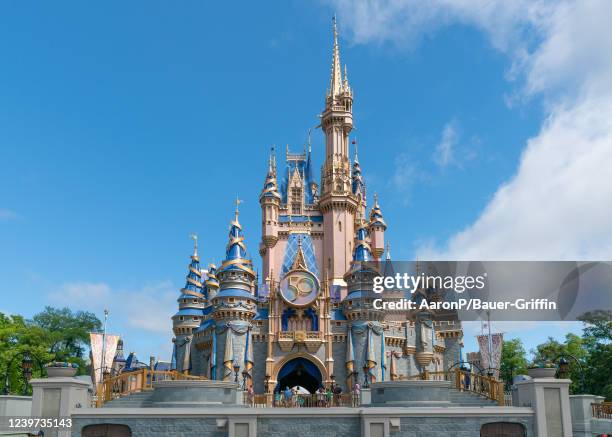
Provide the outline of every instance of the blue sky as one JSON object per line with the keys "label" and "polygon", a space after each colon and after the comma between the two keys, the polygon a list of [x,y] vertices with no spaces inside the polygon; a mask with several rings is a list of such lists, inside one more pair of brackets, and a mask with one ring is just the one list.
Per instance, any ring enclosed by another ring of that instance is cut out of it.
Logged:
{"label": "blue sky", "polygon": [[[240,210],[248,248],[258,264],[259,208],[257,198],[264,180],[268,148],[301,150],[323,106],[331,59],[331,15],[338,12],[342,62],[346,64],[355,96],[354,114],[360,159],[370,194],[378,191],[395,260],[429,255],[483,258],[610,259],[610,232],[594,223],[579,224],[553,237],[558,210],[546,207],[552,196],[524,175],[527,167],[546,180],[550,159],[527,161],[550,142],[550,136],[566,127],[563,117],[578,119],[585,102],[567,99],[567,94],[582,94],[587,79],[607,90],[607,86],[580,71],[565,79],[549,80],[545,54],[558,35],[540,23],[512,22],[514,15],[500,10],[501,24],[492,25],[491,16],[475,10],[459,13],[451,3],[421,22],[403,25],[413,6],[376,17],[365,27],[364,10],[345,2],[245,2],[240,5],[192,1],[175,4],[148,1],[95,4],[2,2],[0,15],[0,311],[31,316],[49,304],[101,312],[106,305],[111,309],[110,330],[124,335],[128,350],[169,358],[172,316],[191,250],[190,233],[199,233],[203,262],[220,261],[236,194],[245,200]],[[550,335],[560,335],[577,326],[550,326],[545,329],[506,327],[509,334],[522,336],[530,348]],[[553,199],[568,208],[595,208],[595,218],[606,216],[598,196],[608,195],[605,187],[595,195]],[[590,142],[588,131],[582,153],[609,171],[610,149]],[[563,168],[570,181],[593,175],[592,168]],[[324,146],[321,132],[315,131],[313,139],[316,166],[320,165]],[[609,124],[593,125],[608,146]],[[548,217],[524,219],[535,211]],[[468,350],[476,347],[471,338],[465,338]],[[565,191],[555,184],[553,198]],[[530,233],[544,239],[536,244]]]}

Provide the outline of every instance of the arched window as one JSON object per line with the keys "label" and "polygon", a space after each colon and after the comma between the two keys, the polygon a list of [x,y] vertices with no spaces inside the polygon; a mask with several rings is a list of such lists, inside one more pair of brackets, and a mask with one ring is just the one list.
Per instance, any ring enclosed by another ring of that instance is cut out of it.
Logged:
{"label": "arched window", "polygon": [[132,437],[131,429],[127,425],[115,424],[93,424],[91,425],[87,425],[82,429],[81,436],[84,437]]}
{"label": "arched window", "polygon": [[525,437],[525,429],[523,425],[519,423],[505,422],[495,422],[482,425],[480,432],[480,437]]}

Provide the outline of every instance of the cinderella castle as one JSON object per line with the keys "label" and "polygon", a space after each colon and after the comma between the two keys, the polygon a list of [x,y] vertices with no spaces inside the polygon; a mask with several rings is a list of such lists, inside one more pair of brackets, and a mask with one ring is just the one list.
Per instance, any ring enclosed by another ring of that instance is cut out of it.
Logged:
{"label": "cinderella castle", "polygon": [[349,136],[353,127],[353,94],[345,68],[342,74],[336,26],[334,21],[331,77],[320,126],[325,136],[325,155],[319,178],[315,179],[310,145],[301,153],[285,153],[285,168],[278,168],[274,149],[268,160],[268,169],[260,196],[262,231],[259,253],[262,258],[262,273],[260,282],[247,251],[243,227],[239,222],[238,199],[234,218],[231,222],[225,256],[219,266],[201,268],[196,239],[185,285],[180,291],[178,312],[172,317],[174,337],[173,367],[179,371],[215,380],[238,381],[258,393],[299,385],[312,392],[333,382],[347,389],[356,383],[411,379],[426,372],[444,371],[461,359],[462,326],[451,314],[428,311],[385,311],[374,308],[373,299],[437,298],[432,290],[420,290],[413,296],[391,291],[382,295],[372,292],[374,276],[393,274],[388,247],[385,255],[385,232],[387,228],[377,196],[368,210],[366,188],[356,149],[351,160]]}

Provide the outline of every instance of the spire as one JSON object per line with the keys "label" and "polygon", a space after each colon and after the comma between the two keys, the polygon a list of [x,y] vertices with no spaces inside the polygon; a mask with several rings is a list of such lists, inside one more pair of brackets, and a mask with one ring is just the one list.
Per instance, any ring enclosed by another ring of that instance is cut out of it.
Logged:
{"label": "spire", "polygon": [[197,234],[193,233],[195,234],[191,234],[190,237],[194,242],[194,249],[192,257],[192,259],[198,259],[199,261],[198,252],[198,238]]}
{"label": "spire", "polygon": [[239,259],[246,259],[246,247],[243,242],[244,238],[242,234],[242,228],[238,220],[239,212],[239,206],[242,201],[237,197],[235,201],[236,207],[234,220],[230,224],[229,237],[229,241],[226,248],[226,261],[229,261]]}
{"label": "spire", "polygon": [[343,85],[345,89],[348,89],[348,77],[347,66],[345,63],[344,68],[344,76]]}
{"label": "spire", "polygon": [[362,225],[357,231],[354,254],[353,255],[353,261],[361,262],[365,262],[372,261],[373,257],[372,258],[371,250],[370,246],[367,241],[368,234],[367,233],[367,229]]}
{"label": "spire", "polygon": [[301,269],[302,270],[308,270],[308,269],[303,251],[301,235],[299,235],[298,238],[298,247],[297,251],[291,270]]}
{"label": "spire", "polygon": [[386,260],[389,261],[391,260],[390,244],[391,243],[387,242],[386,249]]}
{"label": "spire", "polygon": [[[352,143],[355,147],[355,155],[353,164],[352,169],[352,190],[353,194],[361,193],[361,197],[365,200],[366,192],[365,188],[365,184],[363,178],[360,165],[358,160],[358,156],[357,141],[353,139]],[[365,215],[365,211],[363,214]]]}
{"label": "spire", "polygon": [[331,72],[331,76],[329,94],[332,98],[341,92],[342,84],[342,77],[338,40],[338,35],[335,14],[332,20],[333,24],[333,54]]}
{"label": "spire", "polygon": [[260,202],[263,198],[274,197],[280,199],[281,197],[278,191],[277,181],[276,176],[276,170],[275,149],[272,145],[268,162],[268,170],[262,191],[260,195]]}
{"label": "spire", "polygon": [[186,277],[186,283],[185,287],[180,291],[183,295],[187,290],[187,294],[193,295],[193,293],[202,294],[202,280],[200,268],[199,259],[197,251],[197,235],[194,234],[190,236],[194,241],[194,252],[191,258],[191,262],[188,267],[188,273]]}
{"label": "spire", "polygon": [[235,222],[238,223],[239,209],[239,205],[244,201],[240,199],[239,199],[238,195],[236,195],[235,204],[236,205],[235,212]]}
{"label": "spire", "polygon": [[387,226],[382,214],[378,201],[378,196],[376,192],[374,195],[374,204],[371,211],[370,216],[370,225],[377,225],[381,226],[386,229]]}

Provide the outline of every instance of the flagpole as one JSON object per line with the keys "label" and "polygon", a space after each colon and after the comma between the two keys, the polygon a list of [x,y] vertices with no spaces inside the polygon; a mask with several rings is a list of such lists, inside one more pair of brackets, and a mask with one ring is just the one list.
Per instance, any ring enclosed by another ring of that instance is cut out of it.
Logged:
{"label": "flagpole", "polygon": [[108,309],[104,309],[104,319],[102,345],[102,353],[101,366],[100,379],[100,383],[104,382],[103,381],[105,370],[106,365],[105,361],[106,345],[106,339],[107,321],[109,313]]}

